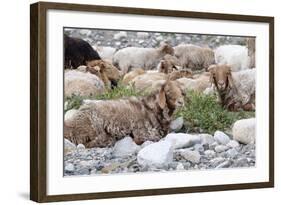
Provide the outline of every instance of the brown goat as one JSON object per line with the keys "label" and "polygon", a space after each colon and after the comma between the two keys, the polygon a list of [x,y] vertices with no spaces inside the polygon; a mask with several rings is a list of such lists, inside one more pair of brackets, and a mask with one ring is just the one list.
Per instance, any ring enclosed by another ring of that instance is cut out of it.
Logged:
{"label": "brown goat", "polygon": [[119,70],[114,66],[110,63],[106,61],[102,60],[95,60],[88,63],[86,70],[87,71],[98,76],[104,83],[108,88],[112,87],[117,86],[117,83],[121,76]]}
{"label": "brown goat", "polygon": [[[221,103],[223,107],[231,111],[237,111],[241,109],[249,111],[250,110],[254,110],[254,105],[250,102],[254,95],[254,93],[252,93],[252,95],[247,102],[243,102],[243,98],[237,87],[234,82],[233,77],[231,70],[231,67],[227,65],[211,65],[208,69],[210,73],[210,82],[215,85],[216,90],[217,89],[219,96],[220,103]],[[238,80],[244,81],[243,80],[238,78]],[[243,72],[248,72],[246,71],[240,71]],[[241,86],[242,90],[243,86]]]}
{"label": "brown goat", "polygon": [[140,98],[133,97],[133,98],[115,100],[93,101],[81,107],[72,119],[64,123],[64,137],[76,144],[84,144],[87,148],[96,147],[101,147],[112,146],[118,140],[128,135],[132,137],[137,144],[141,144],[147,140],[154,141],[158,141],[167,134],[172,115],[177,107],[183,105],[184,101],[182,90],[181,90],[176,82],[168,80],[161,88],[160,90],[148,96]]}

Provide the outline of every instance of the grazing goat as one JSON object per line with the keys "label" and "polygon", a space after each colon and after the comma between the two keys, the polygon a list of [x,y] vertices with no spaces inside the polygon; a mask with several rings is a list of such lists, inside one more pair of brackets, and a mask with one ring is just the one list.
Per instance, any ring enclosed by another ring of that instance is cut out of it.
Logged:
{"label": "grazing goat", "polygon": [[121,77],[120,72],[117,68],[110,63],[106,61],[102,60],[96,60],[89,62],[87,67],[86,70],[87,71],[98,76],[104,83],[108,88],[112,88],[117,86],[118,81],[120,78]]}
{"label": "grazing goat", "polygon": [[124,76],[128,71],[135,69],[133,68],[143,68],[144,70],[148,70],[155,69],[159,60],[160,60],[167,54],[173,55],[174,53],[174,49],[168,44],[164,43],[163,42],[159,48],[148,48],[130,47],[124,48],[116,52],[113,59],[113,64],[116,65],[122,72]]}
{"label": "grazing goat", "polygon": [[99,55],[92,47],[89,43],[81,39],[77,38],[70,37],[65,34],[64,35],[64,68],[67,69],[76,69],[78,66],[83,65],[87,65],[93,60],[99,60],[101,59]]}
{"label": "grazing goat", "polygon": [[219,96],[222,106],[227,109],[231,111],[237,111],[240,109],[250,111],[255,109],[255,85],[256,73],[255,69],[249,69],[237,72],[231,72],[231,67],[227,65],[213,65],[209,67],[210,75],[210,83],[214,84]]}
{"label": "grazing goat", "polygon": [[219,47],[215,50],[215,54],[216,64],[224,65],[225,64],[230,65],[233,72],[234,72],[247,69],[249,68],[249,61],[248,50],[246,46],[234,45],[224,45]]}
{"label": "grazing goat", "polygon": [[199,70],[204,69],[206,70],[210,65],[214,64],[215,60],[214,54],[213,50],[209,48],[205,48],[194,45],[188,44],[181,44],[175,47],[174,48],[175,52],[175,56],[179,59],[180,65],[184,68],[188,68],[194,70]]}
{"label": "grazing goat", "polygon": [[64,137],[72,142],[76,144],[84,144],[87,148],[112,146],[118,140],[128,135],[132,137],[137,144],[141,144],[147,140],[154,141],[158,141],[168,133],[169,127],[173,113],[178,107],[183,105],[184,101],[182,90],[180,89],[175,81],[167,81],[161,88],[160,90],[148,96],[140,98],[132,97],[133,98],[114,100],[96,101],[92,101],[85,104],[74,114],[73,118],[64,123]]}

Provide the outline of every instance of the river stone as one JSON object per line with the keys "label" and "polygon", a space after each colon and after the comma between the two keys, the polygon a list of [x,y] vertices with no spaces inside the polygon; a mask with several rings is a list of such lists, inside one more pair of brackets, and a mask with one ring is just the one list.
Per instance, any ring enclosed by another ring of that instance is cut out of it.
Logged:
{"label": "river stone", "polygon": [[174,148],[176,149],[180,148],[189,147],[201,142],[200,136],[198,135],[194,135],[183,133],[171,133],[167,135],[164,140],[172,142],[174,144]]}
{"label": "river stone", "polygon": [[216,131],[214,134],[214,139],[219,143],[225,145],[230,141],[230,138],[224,133],[220,131]]}
{"label": "river stone", "polygon": [[223,145],[218,145],[215,147],[215,151],[219,153],[222,152],[223,152],[229,149],[227,146]]}
{"label": "river stone", "polygon": [[132,155],[138,152],[140,148],[133,140],[131,137],[126,137],[116,142],[113,148],[113,153],[112,153],[114,157],[124,157]]}
{"label": "river stone", "polygon": [[166,140],[164,141],[160,141],[149,145],[140,150],[137,156],[137,161],[141,166],[145,167],[149,167],[164,168],[166,167],[172,162],[173,158],[173,143],[170,141]]}
{"label": "river stone", "polygon": [[201,155],[200,154],[198,151],[185,150],[181,152],[181,156],[185,159],[191,162],[196,164],[200,162]]}
{"label": "river stone", "polygon": [[240,146],[240,144],[235,140],[231,140],[228,144],[227,142],[227,146],[231,148],[236,148]]}

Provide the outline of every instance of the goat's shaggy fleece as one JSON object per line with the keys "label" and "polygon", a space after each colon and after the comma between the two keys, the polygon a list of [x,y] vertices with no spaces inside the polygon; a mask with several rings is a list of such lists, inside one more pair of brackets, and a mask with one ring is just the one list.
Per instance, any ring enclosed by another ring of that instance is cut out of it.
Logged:
{"label": "goat's shaggy fleece", "polygon": [[181,44],[175,47],[174,48],[175,52],[175,56],[179,59],[180,65],[184,68],[188,68],[194,70],[207,69],[212,63],[213,65],[215,61],[214,52],[209,48],[205,48],[194,45],[188,44]]}
{"label": "goat's shaggy fleece", "polygon": [[111,146],[118,140],[128,135],[132,137],[137,144],[141,144],[147,140],[154,141],[158,141],[167,134],[172,115],[176,108],[183,105],[184,101],[181,89],[180,89],[175,81],[167,81],[158,92],[142,98],[138,98],[134,97],[127,99],[100,101],[91,101],[81,107],[75,114],[72,119],[64,123],[64,137],[76,144],[84,144],[87,148],[96,147],[102,147]]}
{"label": "goat's shaggy fleece", "polygon": [[145,72],[142,68],[138,68],[134,70],[129,72],[123,77],[122,82],[124,85],[130,84],[128,83],[131,81],[136,77],[145,73]]}
{"label": "goat's shaggy fleece", "polygon": [[65,70],[64,90],[64,94],[66,97],[71,96],[74,94],[76,95],[87,96],[91,96],[89,95],[95,96],[104,92],[105,88],[104,84],[100,78],[99,78],[95,75],[89,73],[85,73],[77,70]]}
{"label": "goat's shaggy fleece", "polygon": [[227,65],[214,65],[209,68],[210,74],[211,72],[210,80],[215,86],[215,87],[218,92],[222,106],[230,110],[237,111],[238,109],[251,110],[255,110],[255,98],[256,76],[256,69],[250,69],[244,70],[237,72],[231,72],[231,67]]}
{"label": "goat's shaggy fleece", "polygon": [[160,60],[167,54],[173,55],[174,53],[174,49],[169,45],[165,43],[164,43],[158,48],[148,48],[130,47],[124,48],[116,52],[114,56],[113,61],[114,65],[115,65],[120,68],[124,75],[125,74],[129,71],[134,69],[135,68],[143,68],[144,70],[148,70],[155,69],[159,61]]}
{"label": "goat's shaggy fleece", "polygon": [[231,66],[232,71],[234,72],[247,69],[248,67],[249,69],[249,60],[248,51],[247,47],[238,45],[225,45],[218,47],[215,51],[215,55],[216,63],[222,65],[226,64],[230,66]]}

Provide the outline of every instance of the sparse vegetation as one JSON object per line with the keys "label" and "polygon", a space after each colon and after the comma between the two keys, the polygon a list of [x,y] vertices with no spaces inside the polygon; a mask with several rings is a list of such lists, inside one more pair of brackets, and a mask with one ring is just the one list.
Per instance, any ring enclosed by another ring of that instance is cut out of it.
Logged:
{"label": "sparse vegetation", "polygon": [[256,114],[253,112],[247,112],[243,111],[239,112],[230,112],[222,108],[216,101],[216,97],[212,95],[207,95],[197,92],[192,91],[187,94],[185,106],[177,111],[176,114],[177,117],[182,116],[189,131],[199,132],[197,131],[199,130],[203,132],[213,133],[217,130],[225,130],[229,129],[236,120],[253,117]]}
{"label": "sparse vegetation", "polygon": [[136,89],[130,86],[121,85],[121,84],[117,87],[111,90],[109,90],[102,94],[98,95],[94,97],[92,96],[88,96],[72,95],[71,97],[67,97],[64,101],[68,103],[67,104],[65,108],[65,112],[71,109],[78,109],[81,105],[84,99],[88,99],[105,100],[117,99],[125,97],[137,96],[141,96],[145,95],[145,93],[136,91]]}

